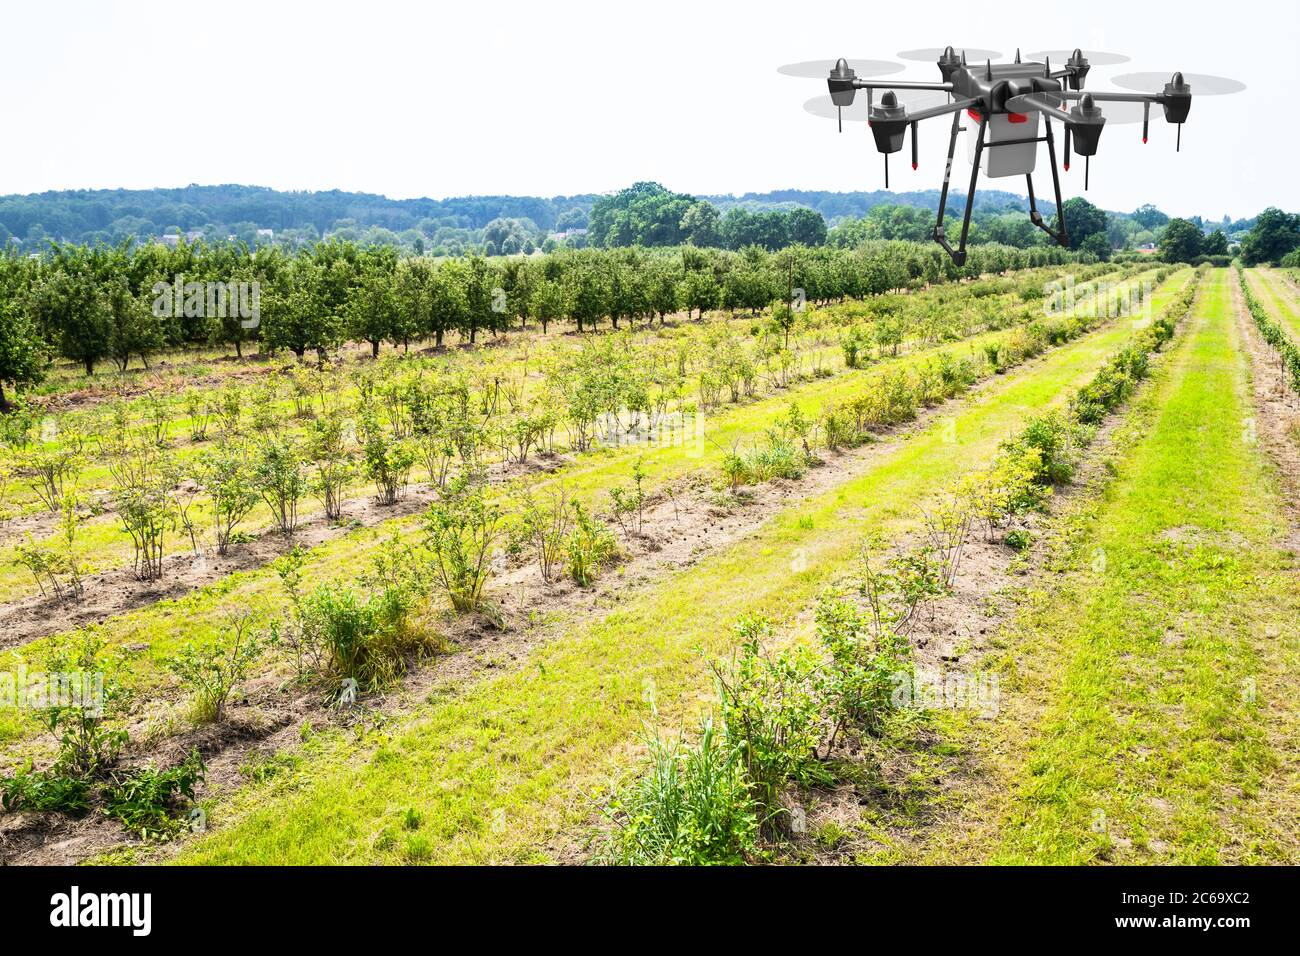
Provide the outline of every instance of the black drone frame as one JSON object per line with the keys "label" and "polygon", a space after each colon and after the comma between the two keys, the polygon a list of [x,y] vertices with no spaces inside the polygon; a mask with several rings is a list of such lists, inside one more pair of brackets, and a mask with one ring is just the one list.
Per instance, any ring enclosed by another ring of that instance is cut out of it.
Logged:
{"label": "black drone frame", "polygon": [[[938,60],[943,82],[860,80],[843,59],[830,71],[828,82],[833,103],[839,107],[851,105],[856,90],[867,92],[869,124],[879,151],[885,155],[885,184],[888,189],[888,154],[901,150],[904,136],[910,129],[913,168],[918,167],[917,126],[923,120],[953,114],[943,183],[933,238],[959,266],[966,264],[969,229],[984,150],[1034,143],[1047,143],[1057,212],[1054,230],[1038,210],[1032,172],[1026,173],[1030,221],[1063,247],[1069,244],[1057,167],[1053,120],[1064,127],[1064,169],[1069,170],[1072,141],[1076,152],[1087,160],[1095,153],[1105,121],[1097,102],[1144,102],[1143,143],[1147,141],[1151,104],[1161,104],[1167,121],[1179,124],[1179,137],[1190,107],[1190,88],[1176,72],[1162,93],[1081,92],[1090,64],[1080,51],[1076,49],[1063,68],[1053,71],[1049,63],[1021,63],[1018,52],[1014,63],[968,67],[964,52],[960,57],[949,46]],[[956,248],[949,242],[944,224],[955,150],[963,110],[980,122],[960,235]],[[1041,136],[988,141],[988,126],[993,115],[1005,113],[1022,114],[1031,110],[1041,113],[1045,128]],[[948,103],[908,114],[893,95],[892,90],[922,90],[946,92],[951,98]],[[886,90],[878,105],[871,101],[875,90]]]}

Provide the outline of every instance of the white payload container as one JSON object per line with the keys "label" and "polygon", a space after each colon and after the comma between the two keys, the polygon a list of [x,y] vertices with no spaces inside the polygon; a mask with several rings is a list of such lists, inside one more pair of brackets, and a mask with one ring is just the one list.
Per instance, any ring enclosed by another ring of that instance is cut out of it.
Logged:
{"label": "white payload container", "polygon": [[[992,115],[985,134],[986,138],[981,157],[981,170],[986,177],[995,178],[1028,174],[1034,171],[1038,143],[1032,142],[991,148],[989,144],[1024,139],[1038,139],[1040,113],[1032,111],[1027,114],[1005,113]],[[964,121],[967,131],[967,162],[972,163],[980,131],[980,114],[969,109]]]}

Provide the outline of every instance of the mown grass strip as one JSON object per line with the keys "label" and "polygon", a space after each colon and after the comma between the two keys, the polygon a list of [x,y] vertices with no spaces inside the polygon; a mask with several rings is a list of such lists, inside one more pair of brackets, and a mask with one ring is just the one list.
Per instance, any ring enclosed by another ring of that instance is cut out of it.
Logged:
{"label": "mown grass strip", "polygon": [[[563,638],[548,642],[520,669],[473,685],[461,695],[429,701],[379,740],[319,742],[297,767],[270,784],[251,785],[208,816],[218,829],[190,846],[181,858],[191,863],[539,860],[551,836],[586,819],[592,808],[586,796],[632,757],[632,742],[648,710],[643,699],[652,690],[662,720],[680,721],[704,707],[711,688],[701,656],[727,648],[734,619],[743,613],[763,613],[779,625],[790,623],[854,553],[865,531],[899,532],[914,521],[914,506],[961,473],[992,457],[999,442],[1028,414],[1062,404],[1132,333],[1130,323],[1121,323],[1048,354],[1031,368],[1005,377],[970,406],[942,417],[846,484],[782,512],[744,541],[621,601],[619,609],[598,621],[562,621]],[[408,833],[399,819],[409,808],[420,827]]]}
{"label": "mown grass strip", "polygon": [[980,750],[999,763],[1012,782],[1006,807],[967,808],[967,815],[992,816],[996,823],[975,828],[980,839],[959,847],[931,845],[932,858],[1073,864],[1098,861],[1192,863],[1280,861],[1295,856],[1294,836],[1284,838],[1258,796],[1280,757],[1267,746],[1266,704],[1259,695],[1264,646],[1280,641],[1294,667],[1300,606],[1294,557],[1276,546],[1285,525],[1267,469],[1250,439],[1246,371],[1228,298],[1229,273],[1219,270],[1206,283],[1185,339],[1145,408],[1151,427],[1119,464],[1119,477],[1082,521],[1067,557],[1065,580],[1031,594],[1005,640],[1018,661],[1003,694],[1046,697],[1046,708],[1030,732],[1016,725],[1035,710],[1014,699]]}

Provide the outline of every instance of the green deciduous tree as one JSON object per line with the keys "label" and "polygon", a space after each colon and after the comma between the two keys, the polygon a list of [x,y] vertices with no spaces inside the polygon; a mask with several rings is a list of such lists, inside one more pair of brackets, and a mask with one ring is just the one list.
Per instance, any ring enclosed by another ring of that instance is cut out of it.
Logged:
{"label": "green deciduous tree", "polygon": [[1187,219],[1175,218],[1170,221],[1163,231],[1158,245],[1162,258],[1169,262],[1190,262],[1201,254],[1203,237],[1201,229]]}

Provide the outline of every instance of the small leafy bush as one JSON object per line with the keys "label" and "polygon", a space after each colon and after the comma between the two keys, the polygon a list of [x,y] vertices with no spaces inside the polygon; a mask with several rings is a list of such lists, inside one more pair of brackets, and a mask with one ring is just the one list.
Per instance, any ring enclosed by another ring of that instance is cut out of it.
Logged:
{"label": "small leafy bush", "polygon": [[1032,418],[1018,436],[1003,443],[1002,450],[1015,454],[1032,450],[1038,452],[1034,481],[1044,485],[1058,485],[1068,483],[1074,471],[1078,433],[1073,423],[1058,411],[1052,411]]}
{"label": "small leafy bush", "polygon": [[647,734],[648,758],[646,771],[620,794],[606,811],[613,825],[603,857],[607,862],[624,865],[697,865],[742,863],[753,852],[759,829],[759,809],[750,792],[739,753],[717,731],[710,719],[702,723],[698,744],[689,747],[680,738],[667,743],[657,734]]}
{"label": "small leafy bush", "polygon": [[149,766],[125,774],[105,788],[105,815],[120,821],[127,830],[147,840],[159,840],[175,836],[186,824],[178,817],[177,812],[194,799],[195,788],[204,777],[206,768],[199,752],[194,749],[180,765],[161,771]]}
{"label": "small leafy bush", "polygon": [[165,665],[191,694],[194,702],[194,716],[197,722],[222,721],[228,698],[242,682],[265,648],[265,642],[253,629],[251,616],[240,615],[233,618],[230,628],[223,636],[204,644],[186,643],[179,652],[165,661]]}
{"label": "small leafy bush", "polygon": [[608,528],[588,513],[577,500],[572,503],[574,522],[567,543],[567,569],[573,580],[581,587],[590,586],[599,576],[602,571],[618,554],[617,542]]}
{"label": "small leafy bush", "polygon": [[501,511],[498,505],[488,501],[481,484],[467,474],[451,480],[427,511],[424,522],[425,544],[431,556],[436,577],[457,613],[467,613],[479,610],[483,605],[485,587],[491,572],[490,562],[492,546],[501,533]]}

